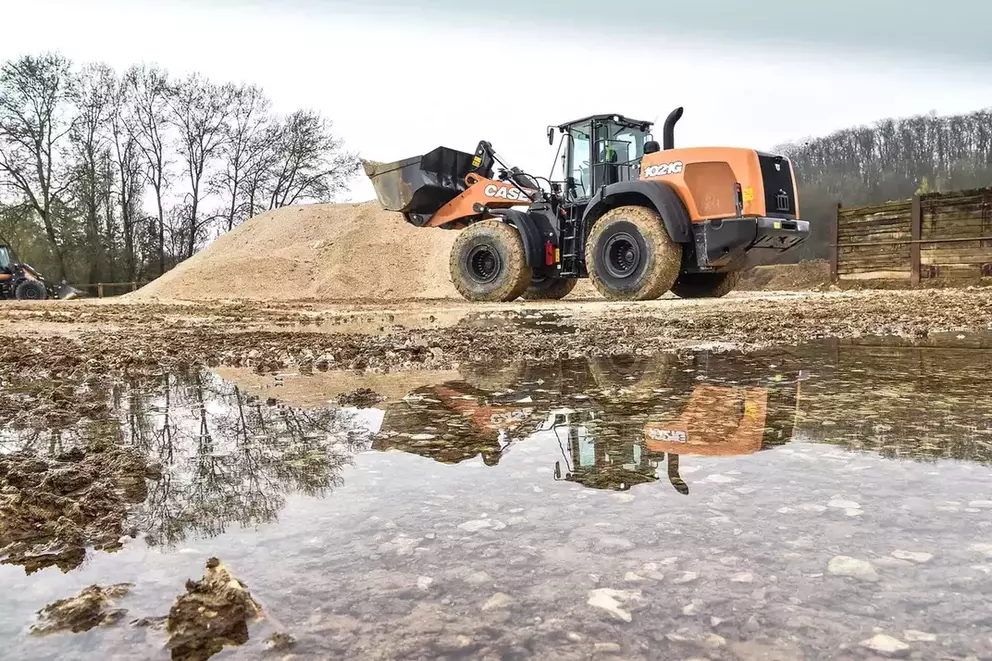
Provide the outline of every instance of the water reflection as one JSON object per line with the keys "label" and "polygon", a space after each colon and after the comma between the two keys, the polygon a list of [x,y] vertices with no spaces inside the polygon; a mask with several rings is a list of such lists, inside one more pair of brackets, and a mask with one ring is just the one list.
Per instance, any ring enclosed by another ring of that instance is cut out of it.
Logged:
{"label": "water reflection", "polygon": [[355,452],[368,448],[368,430],[358,413],[333,408],[299,409],[263,401],[208,372],[195,371],[124,382],[104,394],[110,404],[111,415],[66,429],[30,427],[7,431],[2,441],[5,452],[24,451],[54,455],[99,439],[137,448],[161,474],[161,479],[149,480],[147,497],[133,510],[134,525],[150,545],[176,546],[192,535],[209,537],[223,533],[231,525],[247,527],[274,521],[291,493],[323,497],[342,483],[340,474]]}
{"label": "water reflection", "polygon": [[[61,425],[51,409],[0,430],[1,451],[71,457],[72,447],[100,439],[139,449],[160,471],[130,511],[139,533],[163,552],[146,555],[142,542],[127,542],[113,555],[87,547],[98,559],[75,571],[82,559],[28,576],[1,566],[10,603],[0,622],[0,637],[13,640],[16,658],[81,658],[97,649],[134,652],[161,645],[152,631],[127,626],[35,640],[23,634],[41,606],[77,593],[86,584],[136,583],[124,607],[137,618],[163,615],[197,557],[222,556],[253,587],[272,622],[285,623],[299,643],[298,658],[363,658],[373,649],[383,658],[592,658],[599,644],[615,642],[623,658],[654,658],[659,647],[677,658],[768,658],[833,658],[842,643],[854,651],[875,625],[898,637],[905,631],[934,632],[941,648],[914,647],[917,658],[964,658],[982,644],[992,566],[988,490],[992,446],[992,353],[963,347],[910,347],[865,340],[742,354],[702,352],[674,356],[573,359],[541,364],[473,365],[432,376],[301,374],[178,373],[120,383],[109,390],[83,384],[60,395],[93,399],[93,414],[82,424]],[[345,391],[371,385],[389,398],[376,410],[353,410],[327,405]],[[235,655],[258,657],[266,634],[256,631]],[[610,620],[615,600],[632,619]]]}
{"label": "water reflection", "polygon": [[516,364],[498,369],[467,365],[461,380],[418,389],[403,401],[388,407],[374,450],[402,450],[446,463],[458,463],[481,455],[484,464],[495,466],[513,444],[552,436],[562,452],[554,461],[554,477],[599,489],[627,490],[636,485],[656,481],[660,471],[679,494],[688,494],[688,486],[679,472],[679,455],[722,456],[750,454],[791,440],[795,424],[800,384],[805,375],[798,360],[788,353],[756,357],[698,354],[682,359],[672,356],[577,359],[546,365]]}
{"label": "water reflection", "polygon": [[3,451],[25,450],[54,455],[97,438],[134,447],[161,469],[161,479],[149,481],[148,496],[133,510],[133,523],[149,544],[173,547],[192,537],[214,537],[232,526],[250,527],[275,521],[291,493],[325,497],[342,484],[341,474],[357,451],[402,451],[448,465],[477,460],[493,468],[522,443],[558,448],[545,458],[552,478],[591,488],[622,491],[661,480],[682,496],[692,493],[691,479],[681,473],[687,458],[746,456],[799,440],[830,443],[854,450],[917,460],[953,459],[992,463],[992,396],[988,387],[992,362],[987,353],[966,348],[909,347],[836,342],[747,354],[699,352],[679,357],[672,355],[561,360],[555,363],[469,364],[444,382],[414,388],[379,411],[321,407],[301,408],[280,404],[278,396],[262,398],[209,372],[176,373],[123,382],[106,391],[89,391],[97,416],[70,427],[26,422],[0,435]]}

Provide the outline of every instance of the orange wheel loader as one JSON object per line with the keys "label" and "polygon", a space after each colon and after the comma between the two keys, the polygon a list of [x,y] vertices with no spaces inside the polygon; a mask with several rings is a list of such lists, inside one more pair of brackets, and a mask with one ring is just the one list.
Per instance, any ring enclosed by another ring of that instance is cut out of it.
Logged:
{"label": "orange wheel loader", "polygon": [[664,122],[662,145],[652,138],[652,123],[615,115],[596,115],[548,128],[548,143],[554,145],[556,131],[562,135],[555,161],[562,169],[562,179],[538,177],[504,165],[487,141],[480,142],[474,154],[441,147],[425,155],[392,163],[362,162],[383,208],[400,213],[415,226],[460,230],[449,260],[452,283],[467,300],[561,299],[573,289],[578,278],[589,277],[603,297],[614,300],[651,300],[671,291],[682,298],[721,297],[733,289],[742,271],[757,265],[774,263],[809,236],[809,223],[799,219],[798,195],[793,167],[786,157],[743,148],[713,147],[674,148],[674,128],[684,111],[678,107]]}

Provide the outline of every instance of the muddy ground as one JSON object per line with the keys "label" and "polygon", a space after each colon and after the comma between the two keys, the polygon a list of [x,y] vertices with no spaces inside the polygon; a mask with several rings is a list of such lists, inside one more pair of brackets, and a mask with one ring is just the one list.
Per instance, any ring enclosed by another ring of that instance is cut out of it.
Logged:
{"label": "muddy ground", "polygon": [[686,301],[669,298],[647,303],[608,303],[599,301],[555,303],[472,304],[461,301],[409,302],[385,306],[344,304],[227,302],[210,304],[130,302],[118,299],[65,302],[5,303],[0,308],[0,425],[16,426],[27,418],[43,417],[52,426],[70,426],[82,419],[100,418],[104,404],[95,394],[98,384],[123,376],[134,377],[202,367],[249,367],[260,373],[287,370],[307,372],[343,369],[386,371],[415,369],[450,370],[465,362],[652,353],[703,346],[750,349],[777,344],[794,344],[819,338],[894,335],[921,341],[934,334],[949,331],[986,331],[992,329],[992,287],[960,290],[773,293],[740,293],[721,300]]}
{"label": "muddy ground", "polygon": [[[992,289],[959,290],[768,293],[741,293],[720,301],[661,300],[649,303],[608,303],[597,301],[479,305],[459,301],[409,302],[379,306],[336,303],[147,303],[118,300],[0,304],[0,436],[46,432],[0,460],[0,562],[18,565],[28,574],[53,565],[66,573],[80,565],[89,546],[115,553],[136,534],[128,518],[129,506],[146,498],[144,490],[162,482],[162,467],[113,443],[111,399],[115,385],[126,381],[133,389],[160,381],[164,372],[178,377],[208,366],[221,373],[239,371],[263,381],[277,373],[315,374],[340,369],[381,372],[404,370],[406,379],[394,393],[385,388],[350,387],[336,403],[362,408],[406,392],[419,377],[485,364],[483,375],[499,369],[494,361],[547,360],[636,353],[649,354],[706,347],[718,351],[794,344],[827,337],[899,336],[924,345],[949,332],[983,346],[992,330]],[[160,611],[148,622],[166,628],[174,658],[205,659],[225,646],[244,643],[247,624],[261,614],[247,588],[212,559],[201,581],[190,581],[166,618]],[[38,613],[37,633],[86,630],[135,616],[119,604],[128,589],[121,584],[69,593]],[[268,643],[275,651],[293,644],[286,634],[276,633]],[[81,443],[57,452],[60,429]],[[223,613],[232,618],[192,618],[194,612]],[[862,368],[887,373],[897,368],[890,363]]]}

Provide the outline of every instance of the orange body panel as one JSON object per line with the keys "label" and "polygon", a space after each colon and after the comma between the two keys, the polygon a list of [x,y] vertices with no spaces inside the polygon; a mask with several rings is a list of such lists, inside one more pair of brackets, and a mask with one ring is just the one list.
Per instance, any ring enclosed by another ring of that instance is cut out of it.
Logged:
{"label": "orange body panel", "polygon": [[465,399],[463,393],[453,390],[441,385],[434,389],[440,398],[451,408],[472,421],[478,429],[497,433],[502,430],[512,430],[531,417],[535,408],[509,405],[501,406],[479,406],[477,399]]}
{"label": "orange body panel", "polygon": [[747,388],[706,385],[700,385],[694,389],[682,414],[673,420],[650,422],[645,426],[645,446],[651,452],[712,456],[732,456],[752,454],[761,449],[767,410],[767,390],[760,388]]}
{"label": "orange body panel", "polygon": [[468,174],[465,179],[469,188],[436,211],[427,226],[436,227],[459,221],[467,217],[479,215],[475,210],[475,205],[480,204],[493,208],[508,208],[516,206],[527,206],[532,202],[523,191],[527,190],[533,195],[534,191],[522,189],[510,183],[485,178],[475,174]]}
{"label": "orange body panel", "polygon": [[[643,158],[641,166],[641,179],[662,180],[672,185],[683,199],[692,222],[731,217],[735,215],[733,184],[738,183],[742,186],[744,197],[743,216],[762,217],[767,215],[764,186],[757,154],[754,150],[743,148],[721,147],[691,147],[673,149],[647,154]],[[798,200],[795,208],[798,216]]]}
{"label": "orange body panel", "polygon": [[8,280],[12,278],[12,274],[0,273],[0,281],[4,281]]}

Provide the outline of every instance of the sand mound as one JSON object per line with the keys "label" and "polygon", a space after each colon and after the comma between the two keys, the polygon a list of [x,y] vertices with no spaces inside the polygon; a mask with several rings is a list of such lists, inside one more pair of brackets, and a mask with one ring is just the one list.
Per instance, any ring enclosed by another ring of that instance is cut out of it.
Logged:
{"label": "sand mound", "polygon": [[376,202],[357,204],[332,204],[289,207],[261,214],[215,240],[210,246],[129,297],[141,300],[156,299],[205,300],[228,299],[278,300],[318,299],[323,300],[385,300],[458,298],[448,274],[448,256],[457,232],[415,227],[405,222],[400,214],[383,211]]}

